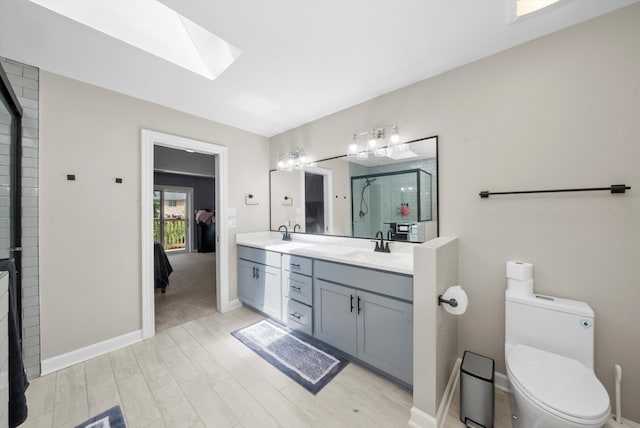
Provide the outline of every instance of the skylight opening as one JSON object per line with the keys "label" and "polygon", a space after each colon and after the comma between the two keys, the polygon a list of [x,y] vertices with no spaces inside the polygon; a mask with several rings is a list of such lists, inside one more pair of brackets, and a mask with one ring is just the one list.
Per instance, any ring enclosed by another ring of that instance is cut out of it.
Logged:
{"label": "skylight opening", "polygon": [[124,1],[102,0],[29,0],[36,4],[103,33],[209,79],[214,80],[240,56],[241,51],[231,44],[156,0],[134,0]]}
{"label": "skylight opening", "polygon": [[507,22],[512,23],[537,16],[550,10],[567,3],[572,0],[510,0],[504,3],[507,5]]}
{"label": "skylight opening", "polygon": [[559,1],[560,0],[516,0],[516,16],[519,17],[541,10]]}

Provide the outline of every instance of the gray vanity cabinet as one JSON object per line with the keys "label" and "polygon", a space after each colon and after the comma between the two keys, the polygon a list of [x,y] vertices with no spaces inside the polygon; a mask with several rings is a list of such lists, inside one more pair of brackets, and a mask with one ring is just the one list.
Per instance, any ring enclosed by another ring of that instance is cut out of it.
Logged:
{"label": "gray vanity cabinet", "polygon": [[238,274],[239,298],[242,302],[255,308],[276,319],[282,319],[282,297],[280,259],[280,253],[239,246],[238,251],[239,260],[238,265],[239,269]]}
{"label": "gray vanity cabinet", "polygon": [[351,288],[325,281],[317,278],[314,285],[315,301],[315,327],[314,336],[319,339],[351,355],[356,355],[357,345],[356,338],[357,330],[356,290]]}
{"label": "gray vanity cabinet", "polygon": [[412,383],[412,304],[386,297],[358,290],[357,297],[357,304],[360,308],[357,320],[357,358],[389,374],[410,384]]}
{"label": "gray vanity cabinet", "polygon": [[310,335],[313,333],[313,293],[312,278],[313,264],[312,259],[286,254],[282,254],[282,277],[283,281],[282,286],[283,295],[282,300],[283,321],[290,328],[304,333]]}
{"label": "gray vanity cabinet", "polygon": [[314,269],[314,336],[323,341],[408,384],[412,384],[412,290],[412,277],[322,261],[316,261]]}

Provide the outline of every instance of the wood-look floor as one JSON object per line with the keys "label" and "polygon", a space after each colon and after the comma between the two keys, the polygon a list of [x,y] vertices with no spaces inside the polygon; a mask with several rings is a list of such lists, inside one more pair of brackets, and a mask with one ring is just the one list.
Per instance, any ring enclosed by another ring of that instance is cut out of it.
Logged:
{"label": "wood-look floor", "polygon": [[[27,392],[29,418],[20,428],[42,427],[51,428],[73,427],[115,405],[121,405],[129,428],[228,427],[407,427],[412,401],[411,393],[352,362],[315,396],[308,392],[233,337],[228,333],[264,318],[259,314],[243,307],[223,314],[214,313],[160,332],[153,338],[43,377],[32,380]],[[508,395],[496,389],[496,428],[511,428]],[[456,390],[445,428],[465,427],[459,420],[459,395]]]}
{"label": "wood-look floor", "polygon": [[315,396],[309,393],[233,337],[228,333],[258,320],[263,316],[242,307],[224,314],[215,313],[160,332],[153,338],[46,376],[32,380],[27,392],[29,419],[20,427],[71,427],[117,404],[121,405],[129,428],[144,427],[318,427],[407,427],[413,398],[410,393],[352,362],[322,390]]}

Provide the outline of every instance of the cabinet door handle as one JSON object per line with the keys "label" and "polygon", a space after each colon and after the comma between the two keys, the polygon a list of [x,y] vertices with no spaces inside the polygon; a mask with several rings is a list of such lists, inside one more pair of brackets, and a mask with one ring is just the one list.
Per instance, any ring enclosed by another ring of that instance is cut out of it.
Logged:
{"label": "cabinet door handle", "polygon": [[256,276],[256,268],[254,267],[252,267],[252,276],[255,280]]}
{"label": "cabinet door handle", "polygon": [[357,302],[357,313],[360,314],[361,310],[361,299],[358,295]]}
{"label": "cabinet door handle", "polygon": [[353,312],[354,308],[354,296],[352,295],[350,295],[350,312]]}
{"label": "cabinet door handle", "polygon": [[260,277],[259,273],[260,273],[258,268],[256,268],[256,279],[259,279]]}
{"label": "cabinet door handle", "polygon": [[298,264],[290,263],[290,266],[296,268],[296,269],[300,269],[300,264]]}
{"label": "cabinet door handle", "polygon": [[302,291],[301,290],[301,287],[298,287],[291,285],[290,288],[296,290],[298,292]]}
{"label": "cabinet door handle", "polygon": [[290,315],[298,319],[301,319],[302,315],[295,312],[293,313],[290,314]]}

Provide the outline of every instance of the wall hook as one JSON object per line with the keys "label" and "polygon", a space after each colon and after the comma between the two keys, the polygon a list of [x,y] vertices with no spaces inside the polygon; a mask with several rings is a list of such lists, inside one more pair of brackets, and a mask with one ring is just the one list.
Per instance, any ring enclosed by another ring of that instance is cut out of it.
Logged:
{"label": "wall hook", "polygon": [[292,198],[288,196],[284,196],[284,202],[281,204],[284,206],[292,206],[293,204],[293,198]]}
{"label": "wall hook", "polygon": [[254,202],[250,201],[254,198],[254,195],[252,194],[246,194],[245,197],[245,205],[259,205],[259,202]]}

